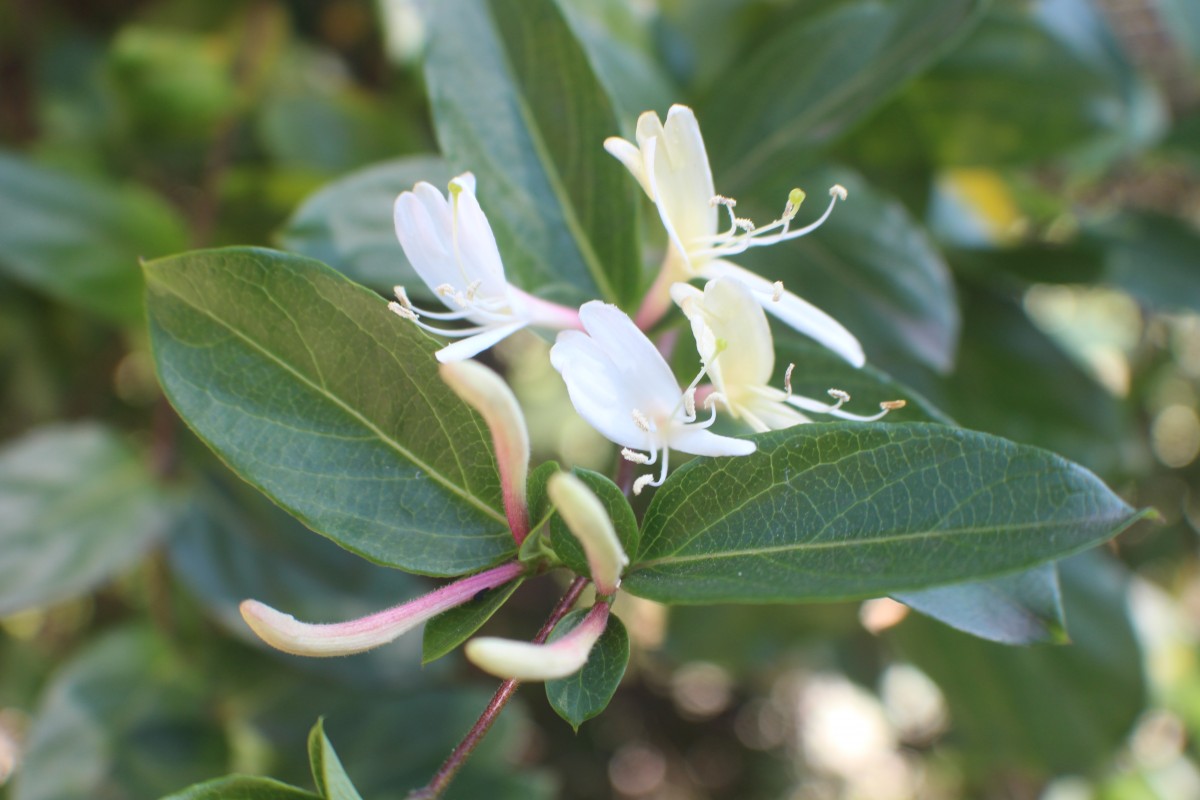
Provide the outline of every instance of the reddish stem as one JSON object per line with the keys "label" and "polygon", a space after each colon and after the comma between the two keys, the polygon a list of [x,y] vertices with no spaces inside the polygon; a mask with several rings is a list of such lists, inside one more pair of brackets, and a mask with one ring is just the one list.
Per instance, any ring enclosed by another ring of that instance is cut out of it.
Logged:
{"label": "reddish stem", "polygon": [[[476,722],[426,786],[409,794],[408,800],[434,800],[442,795],[474,749],[487,733],[514,694],[519,685],[518,681],[509,679],[502,683]],[[587,582],[585,577],[576,577],[533,640],[536,645],[544,643],[555,626],[573,607]]]}

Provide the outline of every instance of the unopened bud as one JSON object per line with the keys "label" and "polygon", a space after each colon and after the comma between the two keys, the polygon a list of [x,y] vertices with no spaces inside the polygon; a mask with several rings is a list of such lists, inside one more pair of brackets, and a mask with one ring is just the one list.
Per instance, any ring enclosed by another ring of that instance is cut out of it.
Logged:
{"label": "unopened bud", "polygon": [[600,596],[612,595],[619,587],[621,573],[630,562],[620,543],[608,513],[603,504],[583,481],[571,473],[559,472],[550,477],[547,487],[548,494],[571,532],[583,547],[586,554],[592,579]]}
{"label": "unopened bud", "polygon": [[591,650],[604,631],[608,621],[609,607],[606,602],[595,605],[582,622],[565,635],[548,644],[538,644],[495,637],[479,637],[468,642],[464,649],[468,659],[481,669],[497,677],[522,681],[544,681],[566,677],[579,671],[586,663]]}

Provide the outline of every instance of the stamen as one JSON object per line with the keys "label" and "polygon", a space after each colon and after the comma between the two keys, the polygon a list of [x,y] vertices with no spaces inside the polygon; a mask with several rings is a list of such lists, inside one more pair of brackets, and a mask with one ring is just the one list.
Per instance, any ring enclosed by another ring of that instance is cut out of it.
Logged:
{"label": "stamen", "polygon": [[650,423],[646,416],[636,408],[631,411],[633,420],[639,429],[647,433],[651,432],[652,428]]}
{"label": "stamen", "polygon": [[645,474],[636,479],[633,484],[633,492],[635,496],[640,495],[645,487],[653,482],[654,478],[653,474]]}
{"label": "stamen", "polygon": [[388,307],[392,312],[404,319],[416,322],[419,319],[417,313],[407,306],[399,302],[389,302]]}
{"label": "stamen", "polygon": [[621,456],[626,460],[636,464],[644,465],[650,462],[649,457],[642,453],[624,447],[621,451]]}
{"label": "stamen", "polygon": [[839,408],[846,403],[850,401],[851,397],[848,393],[842,390],[830,388],[827,392],[829,396],[835,399],[836,403],[833,405],[831,410]]}
{"label": "stamen", "polygon": [[784,376],[784,386],[787,398],[792,396],[792,383],[791,381],[793,372],[795,368],[795,363],[789,363]]}
{"label": "stamen", "polygon": [[466,290],[466,300],[470,303],[474,303],[476,294],[482,284],[482,280],[476,280],[469,284]]}
{"label": "stamen", "polygon": [[737,203],[736,199],[735,199],[718,194],[711,197],[709,203],[710,207],[715,207],[719,205],[731,208],[735,207]]}
{"label": "stamen", "polygon": [[693,387],[683,394],[685,412],[689,422],[694,420],[696,416],[695,391]]}
{"label": "stamen", "polygon": [[735,218],[734,222],[737,227],[749,233],[754,232],[756,227],[752,220],[748,218]]}
{"label": "stamen", "polygon": [[773,302],[779,302],[783,296],[784,290],[784,286],[782,281],[775,281],[772,285],[772,291],[771,298]]}
{"label": "stamen", "polygon": [[848,195],[846,188],[839,184],[836,184],[829,189],[830,196],[838,200],[845,201]]}
{"label": "stamen", "polygon": [[906,406],[906,400],[899,399],[897,400],[885,401],[880,403],[880,408],[885,411],[895,410],[903,408]]}
{"label": "stamen", "polygon": [[732,407],[724,394],[714,391],[709,394],[705,401],[704,405],[706,409],[715,409],[715,405],[718,401],[725,404],[726,408],[732,412]]}
{"label": "stamen", "polygon": [[402,286],[398,285],[393,287],[394,294],[399,304],[410,310],[412,307],[412,303],[408,297],[405,288]]}

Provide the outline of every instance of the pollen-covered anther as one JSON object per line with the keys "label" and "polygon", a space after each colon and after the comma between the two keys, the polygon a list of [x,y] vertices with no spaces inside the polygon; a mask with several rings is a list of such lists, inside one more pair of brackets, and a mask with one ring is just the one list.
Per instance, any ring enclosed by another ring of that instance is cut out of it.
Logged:
{"label": "pollen-covered anther", "polygon": [[728,409],[729,403],[727,397],[723,394],[719,392],[713,391],[705,398],[704,405],[705,409],[708,410],[714,409],[717,402],[720,402],[725,404]]}
{"label": "pollen-covered anther", "polygon": [[730,208],[736,207],[737,203],[736,199],[717,194],[710,198],[709,203],[710,207],[723,206]]}
{"label": "pollen-covered anther", "polygon": [[880,403],[880,408],[885,411],[895,410],[900,409],[905,407],[907,403],[905,399],[896,399],[898,400],[885,401]]}
{"label": "pollen-covered anther", "polygon": [[435,291],[439,296],[452,299],[459,307],[466,307],[468,303],[465,297],[460,293],[449,283],[444,283],[436,287]]}
{"label": "pollen-covered anther", "polygon": [[737,227],[747,232],[752,232],[757,228],[754,222],[748,218],[735,218],[734,222]]}
{"label": "pollen-covered anther", "polygon": [[408,296],[404,287],[400,285],[395,285],[393,289],[394,294],[398,303],[404,307],[410,309],[412,308],[412,304]]}
{"label": "pollen-covered anther", "polygon": [[846,403],[850,401],[851,397],[849,393],[839,389],[832,388],[827,391],[828,395],[833,398],[836,402],[832,409],[839,408]]}
{"label": "pollen-covered anther", "polygon": [[844,201],[848,198],[848,193],[845,187],[839,184],[835,184],[829,189],[830,196],[839,200]]}
{"label": "pollen-covered anther", "polygon": [[785,289],[782,281],[775,281],[772,285],[772,289],[771,300],[774,302],[778,302],[782,299]]}
{"label": "pollen-covered anther", "polygon": [[642,465],[650,463],[650,458],[646,455],[628,448],[623,448],[621,451],[621,455],[624,459],[633,463]]}
{"label": "pollen-covered anther", "polygon": [[695,390],[694,388],[690,388],[683,394],[684,407],[686,415],[690,418],[694,419],[696,415]]}
{"label": "pollen-covered anther", "polygon": [[654,481],[654,476],[651,474],[647,474],[641,476],[634,481],[633,486],[633,492],[635,496],[640,495],[646,486]]}
{"label": "pollen-covered anther", "polygon": [[417,313],[410,307],[399,302],[393,301],[388,304],[388,308],[394,313],[404,319],[412,321],[417,321],[419,317]]}
{"label": "pollen-covered anther", "polygon": [[791,397],[793,392],[792,387],[792,377],[795,367],[795,363],[789,363],[789,364],[785,371],[784,378],[784,387],[787,397]]}
{"label": "pollen-covered anther", "polygon": [[634,422],[641,431],[649,433],[652,430],[650,422],[644,414],[636,408],[632,410],[631,415]]}

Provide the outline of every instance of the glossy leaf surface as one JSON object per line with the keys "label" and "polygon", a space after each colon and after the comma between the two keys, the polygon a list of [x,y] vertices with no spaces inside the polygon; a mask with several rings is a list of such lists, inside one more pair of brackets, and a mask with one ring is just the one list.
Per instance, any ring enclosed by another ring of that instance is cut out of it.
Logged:
{"label": "glossy leaf surface", "polygon": [[[628,635],[622,622],[616,615],[610,614],[605,630],[591,651],[584,667],[572,676],[545,682],[546,696],[556,712],[576,730],[584,722],[598,715],[607,707],[623,676],[629,659],[629,646]],[[547,639],[551,642],[569,632],[586,616],[587,610],[577,610],[562,620]]]}

